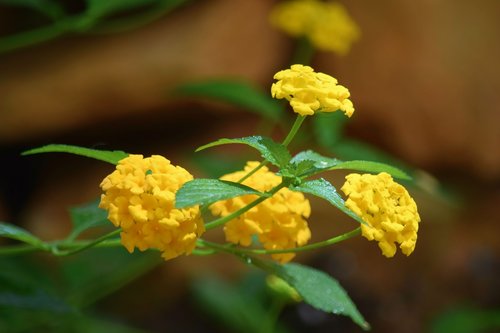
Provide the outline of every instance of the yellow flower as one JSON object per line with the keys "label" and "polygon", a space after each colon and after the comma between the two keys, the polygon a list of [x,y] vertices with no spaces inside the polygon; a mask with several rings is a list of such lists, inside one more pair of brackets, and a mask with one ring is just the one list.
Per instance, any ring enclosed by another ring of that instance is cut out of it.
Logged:
{"label": "yellow flower", "polygon": [[296,0],[279,3],[275,6],[270,15],[270,20],[273,25],[294,37],[304,36],[308,38],[313,45],[320,50],[331,51],[344,55],[348,53],[353,42],[359,39],[360,35],[360,29],[350,16],[344,6],[339,3],[326,2],[315,0]]}
{"label": "yellow flower", "polygon": [[396,251],[396,243],[400,244],[400,248],[405,255],[410,255],[415,248],[420,217],[418,213],[416,204],[407,191],[403,186],[395,182],[389,174],[383,172],[377,175],[364,174],[362,175],[353,173],[346,176],[346,182],[341,189],[348,197],[344,205],[365,221],[370,226],[361,225],[362,235],[369,240],[375,240],[379,242],[379,246],[384,256],[393,257]]}
{"label": "yellow flower", "polygon": [[[227,242],[248,246],[252,245],[252,236],[256,235],[264,248],[269,250],[293,248],[304,245],[309,241],[311,234],[305,219],[310,216],[310,207],[309,202],[302,193],[292,191],[287,188],[283,188],[270,198],[241,215],[225,224],[224,229]],[[269,171],[265,166],[260,169],[242,183],[261,192],[267,191],[281,183],[281,177]],[[245,206],[256,199],[257,195],[246,195],[214,203],[210,207],[212,214],[223,217]],[[248,162],[244,170],[225,175],[221,179],[236,182],[257,166],[259,162]],[[285,254],[272,254],[274,259],[284,263],[289,261],[295,256],[294,252]]]}
{"label": "yellow flower", "polygon": [[312,115],[316,112],[334,112],[338,110],[342,111],[350,118],[354,111],[353,103],[349,100],[350,94],[349,90],[343,86],[338,84],[336,79],[326,74],[319,72],[314,72],[313,67],[296,64],[289,69],[280,71],[274,75],[274,79],[279,80],[271,85],[271,93],[274,98],[280,99],[284,98],[287,99],[295,112],[303,116]]}
{"label": "yellow flower", "polygon": [[178,256],[184,253],[189,254],[194,249],[196,240],[204,231],[204,225],[198,206],[184,209],[175,209],[175,192],[186,182],[193,179],[192,175],[181,167],[172,165],[168,159],[158,155],[145,158],[141,155],[130,155],[118,162],[116,170],[105,178],[100,185],[103,191],[99,207],[108,210],[108,219],[116,226],[122,228],[121,241],[130,253],[136,247],[142,251],[150,248],[162,251],[162,256],[167,260]]}

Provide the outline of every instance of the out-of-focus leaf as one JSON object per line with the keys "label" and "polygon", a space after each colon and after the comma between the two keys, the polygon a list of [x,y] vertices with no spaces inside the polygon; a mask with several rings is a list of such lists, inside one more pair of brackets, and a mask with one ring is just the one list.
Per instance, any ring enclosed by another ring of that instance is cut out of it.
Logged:
{"label": "out-of-focus leaf", "polygon": [[355,305],[346,292],[335,279],[325,273],[309,267],[294,263],[289,263],[282,265],[272,262],[260,260],[252,257],[251,262],[255,265],[279,277],[285,281],[296,290],[305,302],[317,309],[330,313],[348,316],[364,330],[368,330],[370,326],[365,320],[358,310]]}
{"label": "out-of-focus leaf", "polygon": [[279,143],[278,143],[267,137],[259,136],[252,136],[246,137],[233,139],[229,139],[225,138],[209,143],[198,148],[196,151],[199,151],[216,146],[228,144],[245,144],[250,146],[254,148],[260,152],[263,158],[267,160],[278,167],[283,168],[287,165],[291,158],[290,154],[285,146]]}
{"label": "out-of-focus leaf", "polygon": [[107,212],[99,208],[99,200],[95,200],[86,204],[74,207],[69,209],[72,223],[73,225],[73,229],[68,239],[73,240],[81,233],[86,230],[94,227],[109,226],[111,225],[107,218]]}
{"label": "out-of-focus leaf", "polygon": [[317,141],[321,146],[329,148],[333,147],[337,142],[341,139],[344,126],[348,119],[342,112],[334,112],[330,113],[319,113],[313,117],[313,129],[315,137]]}
{"label": "out-of-focus leaf", "polygon": [[243,155],[235,154],[237,155],[219,154],[191,154],[185,158],[189,159],[190,164],[194,164],[196,168],[201,170],[206,177],[214,178],[218,178],[235,170],[242,170],[245,164],[248,159]]}
{"label": "out-of-focus leaf", "polygon": [[30,257],[24,256],[13,258],[0,258],[0,298],[0,332],[36,332],[40,325],[47,321],[65,314],[70,313],[74,310],[58,293],[54,281],[53,270],[49,273],[46,265],[44,265]]}
{"label": "out-of-focus leaf", "polygon": [[273,315],[265,306],[263,300],[259,300],[254,294],[248,293],[248,290],[241,288],[249,286],[234,286],[214,276],[203,276],[203,278],[195,279],[192,284],[192,291],[195,299],[203,309],[214,317],[220,322],[224,323],[227,328],[234,332],[251,333],[258,332],[262,333],[285,332],[281,326],[275,325]]}
{"label": "out-of-focus leaf", "polygon": [[26,230],[14,225],[2,222],[0,222],[0,237],[4,237],[17,240],[22,242],[36,246],[42,247],[44,243],[38,238],[33,235]]}
{"label": "out-of-focus leaf", "polygon": [[353,170],[372,173],[378,173],[385,172],[396,178],[407,180],[411,180],[411,177],[403,171],[397,168],[390,165],[378,162],[358,160],[351,161],[347,161],[339,163],[334,166],[329,168],[329,170],[342,169]]}
{"label": "out-of-focus leaf", "polygon": [[333,185],[329,182],[322,178],[314,180],[307,181],[297,186],[290,188],[293,190],[311,194],[319,197],[326,200],[346,214],[354,219],[358,222],[362,224],[367,224],[362,219],[349,209],[345,206],[345,202],[342,198],[338,193]]}
{"label": "out-of-focus leaf", "polygon": [[182,85],[175,90],[184,95],[198,97],[206,97],[230,103],[245,108],[250,111],[257,113],[267,118],[277,122],[282,116],[282,108],[279,102],[271,97],[270,94],[265,94],[252,86],[245,82],[226,80],[209,80],[209,81],[189,83]]}
{"label": "out-of-focus leaf", "polygon": [[122,11],[129,10],[146,7],[154,4],[161,3],[161,0],[108,0],[104,1],[100,0],[87,0],[87,8],[86,15],[93,17],[101,17],[109,14],[116,13]]}
{"label": "out-of-focus leaf", "polygon": [[184,184],[176,193],[175,208],[183,208],[196,205],[203,205],[212,203],[217,201],[250,194],[263,195],[262,193],[244,185],[238,183],[214,179],[195,179]]}
{"label": "out-of-focus leaf", "polygon": [[500,309],[480,309],[469,307],[463,307],[449,310],[439,315],[432,323],[430,333],[468,333],[470,332],[479,333],[500,332]]}
{"label": "out-of-focus leaf", "polygon": [[142,253],[137,250],[131,254],[127,252],[125,248],[93,248],[72,256],[65,257],[61,259],[63,264],[61,268],[68,301],[71,304],[79,308],[87,306],[121,288],[143,274],[162,262],[161,255],[157,252],[152,251]]}
{"label": "out-of-focus leaf", "polygon": [[63,11],[61,7],[57,2],[48,0],[0,0],[0,5],[16,6],[29,8],[37,11],[53,19],[54,19],[63,15]]}
{"label": "out-of-focus leaf", "polygon": [[43,153],[51,153],[56,152],[73,154],[87,157],[92,158],[113,164],[117,164],[121,159],[128,157],[128,154],[122,151],[113,151],[99,150],[75,146],[70,145],[56,144],[52,144],[29,150],[22,153],[22,155],[29,155]]}
{"label": "out-of-focus leaf", "polygon": [[351,139],[341,139],[336,143],[334,147],[331,147],[331,151],[342,160],[366,160],[384,163],[394,166],[402,170],[411,177],[413,177],[414,170],[392,156],[370,145],[360,141]]}

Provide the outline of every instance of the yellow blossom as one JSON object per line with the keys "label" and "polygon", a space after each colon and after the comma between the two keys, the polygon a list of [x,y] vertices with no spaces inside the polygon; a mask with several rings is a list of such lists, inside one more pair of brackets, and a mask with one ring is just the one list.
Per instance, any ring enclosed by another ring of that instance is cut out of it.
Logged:
{"label": "yellow blossom", "polygon": [[[311,234],[306,219],[310,214],[310,207],[309,202],[302,193],[292,191],[284,187],[271,197],[238,217],[226,223],[224,229],[227,241],[249,247],[252,243],[252,236],[256,235],[264,248],[269,250],[293,248],[304,245],[309,241]],[[245,180],[243,184],[262,192],[270,190],[281,183],[281,177],[269,171],[266,167],[262,168]],[[246,195],[214,203],[210,207],[212,214],[223,217],[245,206],[256,199],[257,195]],[[235,172],[221,177],[221,179],[236,182],[257,166],[259,162],[248,162],[243,171]],[[274,259],[284,263],[289,261],[295,256],[294,252],[285,254],[272,254]]]}
{"label": "yellow blossom", "polygon": [[343,5],[339,3],[319,1],[317,0],[294,0],[280,3],[275,6],[270,15],[270,20],[273,25],[281,29],[292,36],[296,37],[305,36],[317,49],[328,51],[332,51],[344,56],[348,53],[353,42],[359,39],[360,35],[360,30]]}
{"label": "yellow blossom", "polygon": [[383,172],[377,175],[365,174],[361,175],[354,173],[346,176],[346,182],[341,189],[348,197],[344,205],[369,224],[361,226],[363,236],[369,240],[375,240],[379,242],[379,246],[384,256],[393,257],[396,251],[396,243],[400,244],[400,248],[405,255],[410,255],[415,248],[420,217],[418,213],[416,204],[407,191],[403,186],[395,182],[389,174]]}
{"label": "yellow blossom", "polygon": [[287,99],[295,112],[303,116],[315,114],[317,112],[333,112],[340,110],[345,113],[350,118],[354,111],[353,103],[349,100],[350,94],[349,90],[345,87],[337,84],[337,80],[329,75],[319,72],[314,72],[313,67],[296,64],[289,69],[280,71],[274,75],[274,79],[279,80],[271,85],[271,93],[274,98],[281,99]]}
{"label": "yellow blossom", "polygon": [[184,209],[175,209],[175,192],[186,182],[193,179],[192,175],[181,167],[172,165],[168,159],[158,155],[145,158],[141,155],[130,155],[118,162],[116,170],[105,178],[100,185],[103,191],[99,207],[108,210],[108,219],[116,226],[122,228],[121,237],[122,244],[132,253],[135,247],[142,251],[150,248],[162,251],[162,256],[167,260],[183,254],[189,254],[194,249],[196,240],[204,231],[204,225],[198,206]]}

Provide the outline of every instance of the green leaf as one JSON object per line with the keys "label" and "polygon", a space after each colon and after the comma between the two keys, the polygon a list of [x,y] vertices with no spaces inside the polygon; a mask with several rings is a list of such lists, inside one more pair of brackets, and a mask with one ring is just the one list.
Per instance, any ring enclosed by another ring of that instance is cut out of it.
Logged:
{"label": "green leaf", "polygon": [[39,12],[53,19],[57,18],[63,15],[63,11],[60,5],[54,1],[46,0],[0,0],[0,5],[4,5],[24,7],[30,8]]}
{"label": "green leaf", "polygon": [[26,230],[11,224],[0,222],[0,237],[8,238],[20,241],[34,246],[41,247],[44,245],[44,242],[39,239]]}
{"label": "green leaf", "polygon": [[118,290],[129,283],[135,281],[139,277],[159,264],[164,262],[157,251],[153,251],[141,252],[136,249],[134,253],[129,253],[124,247],[118,248],[92,248],[75,255],[64,257],[60,259],[62,265],[61,270],[63,285],[65,288],[65,294],[69,303],[80,308],[89,305]]}
{"label": "green leaf", "polygon": [[[276,320],[273,311],[269,311],[269,308],[264,300],[253,285],[247,286],[248,283],[236,285],[225,281],[215,276],[205,275],[195,279],[192,283],[192,290],[194,298],[199,305],[218,322],[223,323],[228,331],[246,333],[260,332],[264,333],[279,332],[285,332],[275,321]],[[260,285],[265,288],[264,277],[260,275]]]}
{"label": "green leaf", "polygon": [[290,263],[282,265],[272,262],[266,262],[255,258],[251,258],[252,263],[272,274],[276,275],[287,282],[292,288],[293,286],[306,303],[317,309],[330,313],[348,316],[357,324],[365,330],[370,329],[370,326],[365,320],[358,310],[355,305],[346,292],[335,279],[325,273],[309,267],[294,263]]}
{"label": "green leaf", "polygon": [[338,164],[328,169],[330,170],[343,169],[353,170],[372,173],[378,173],[385,172],[393,176],[393,177],[408,180],[412,179],[408,174],[401,170],[393,166],[378,162],[358,160],[352,161],[346,161]]}
{"label": "green leaf", "polygon": [[367,160],[389,164],[394,166],[402,170],[409,175],[413,177],[414,170],[404,163],[385,152],[375,147],[360,141],[351,139],[343,139],[338,142],[331,149],[341,160]]}
{"label": "green leaf", "polygon": [[340,160],[323,156],[311,150],[306,150],[308,151],[303,151],[294,156],[290,161],[291,164],[295,166],[296,176],[300,176],[302,177],[307,176],[323,171],[328,170],[333,167],[343,162]]}
{"label": "green leaf", "polygon": [[462,307],[453,308],[446,311],[436,318],[432,323],[430,333],[446,333],[450,332],[457,333],[465,333],[474,332],[478,333],[497,332],[500,330],[500,308],[492,309],[481,309],[468,306],[460,306]]}
{"label": "green leaf", "polygon": [[[334,158],[325,157],[311,150],[307,150],[299,153],[291,159],[290,163],[296,167],[301,173],[297,173],[297,176],[307,176],[318,173],[322,171],[344,169],[375,173],[385,172],[391,174],[393,177],[408,180],[412,179],[409,175],[400,169],[384,163],[378,162],[360,160],[344,161]],[[309,161],[313,161],[315,163],[311,166]]]}
{"label": "green leaf", "polygon": [[244,185],[238,183],[214,179],[195,179],[184,184],[176,193],[175,208],[183,208],[196,205],[203,205],[212,203],[218,201],[248,194],[263,195],[262,193]]}
{"label": "green leaf", "polygon": [[341,196],[337,192],[335,187],[329,182],[322,178],[318,179],[304,182],[298,186],[291,187],[292,190],[311,194],[326,200],[346,214],[362,224],[367,224],[361,218],[345,206],[345,202]]}
{"label": "green leaf", "polygon": [[87,0],[87,10],[86,15],[88,15],[95,18],[105,16],[109,14],[116,13],[122,11],[130,10],[139,8],[143,8],[154,4],[162,2],[158,0],[108,0],[104,1],[100,0]]}
{"label": "green leaf", "polygon": [[73,240],[80,234],[84,231],[91,228],[96,227],[110,226],[111,224],[107,218],[107,212],[103,210],[98,207],[99,203],[99,199],[80,206],[73,207],[69,209],[72,223],[73,225],[73,229],[68,238],[68,240]]}
{"label": "green leaf", "polygon": [[278,143],[267,137],[257,136],[250,136],[241,138],[231,139],[223,138],[200,147],[195,151],[200,151],[211,147],[228,144],[245,144],[250,146],[254,148],[260,152],[263,158],[267,160],[273,164],[281,168],[286,167],[288,163],[291,159],[291,156],[286,147],[279,143]]}
{"label": "green leaf", "polygon": [[55,152],[68,153],[87,157],[92,158],[113,164],[117,164],[121,159],[128,157],[128,154],[122,151],[113,151],[99,150],[68,145],[58,144],[50,144],[45,146],[29,150],[22,153],[23,156],[28,155],[43,153],[51,153]]}
{"label": "green leaf", "polygon": [[282,117],[282,108],[279,102],[271,97],[270,94],[265,94],[252,86],[245,82],[241,82],[228,80],[209,80],[209,81],[190,83],[178,87],[176,91],[184,95],[191,96],[207,97],[226,102],[242,107],[266,117],[276,122]]}

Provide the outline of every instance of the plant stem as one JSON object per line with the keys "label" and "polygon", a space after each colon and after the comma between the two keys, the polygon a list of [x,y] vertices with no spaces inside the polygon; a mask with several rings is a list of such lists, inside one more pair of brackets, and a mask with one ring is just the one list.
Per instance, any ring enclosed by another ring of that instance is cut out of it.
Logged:
{"label": "plant stem", "polygon": [[202,246],[214,249],[219,251],[232,253],[233,254],[242,255],[240,254],[246,255],[253,254],[257,255],[268,254],[273,254],[294,253],[317,249],[323,247],[335,244],[353,237],[359,235],[361,231],[359,227],[351,231],[338,236],[336,236],[327,240],[295,248],[285,249],[268,250],[264,249],[253,249],[237,248],[230,244],[220,244],[207,241],[202,239],[198,239],[198,243]]}
{"label": "plant stem", "polygon": [[[292,127],[286,137],[283,141],[282,144],[286,147],[288,146],[295,136],[306,117],[307,116],[304,116],[298,115]],[[270,162],[264,159],[261,163],[244,176],[240,179],[239,178],[238,183],[241,183],[255,173],[264,166],[268,164]]]}
{"label": "plant stem", "polygon": [[287,147],[295,136],[306,117],[307,116],[297,115],[297,117],[288,134],[282,143],[285,147]]}
{"label": "plant stem", "polygon": [[[114,236],[119,234],[122,230],[120,228],[91,241],[85,243],[73,249],[65,250],[60,250],[58,245],[53,246],[51,252],[56,256],[64,256],[68,255],[75,254],[105,241]],[[60,247],[73,247],[73,244],[71,243],[66,244],[62,243]]]}
{"label": "plant stem", "polygon": [[315,53],[315,49],[307,38],[303,37],[296,40],[296,44],[295,48],[294,53],[291,60],[291,65],[295,64],[299,64],[306,65],[310,64],[313,57]]}
{"label": "plant stem", "polygon": [[0,256],[6,256],[22,254],[34,252],[39,251],[48,251],[40,247],[28,244],[19,244],[21,245],[17,245],[2,247],[0,249]]}
{"label": "plant stem", "polygon": [[244,176],[236,182],[241,183],[245,180],[251,176],[264,166],[268,164],[270,162],[267,160],[262,160],[258,166],[257,166]]}
{"label": "plant stem", "polygon": [[287,184],[282,182],[278,185],[267,192],[265,196],[261,196],[256,199],[250,203],[236,211],[230,214],[215,220],[205,225],[205,229],[208,230],[212,229],[224,224],[229,221],[239,216],[257,205],[262,202],[271,197],[281,189],[287,186]]}

